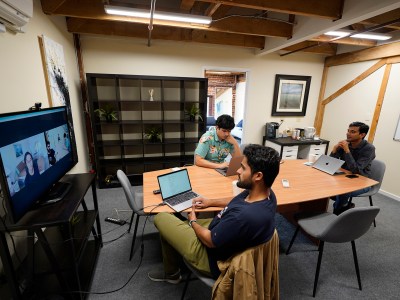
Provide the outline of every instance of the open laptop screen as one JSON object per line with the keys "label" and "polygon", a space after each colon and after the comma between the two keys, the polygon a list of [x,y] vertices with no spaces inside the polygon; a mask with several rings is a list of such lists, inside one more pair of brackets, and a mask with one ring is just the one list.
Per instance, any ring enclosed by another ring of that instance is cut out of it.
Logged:
{"label": "open laptop screen", "polygon": [[168,198],[175,195],[191,190],[191,185],[186,168],[178,171],[158,176],[158,180],[163,200],[164,199]]}

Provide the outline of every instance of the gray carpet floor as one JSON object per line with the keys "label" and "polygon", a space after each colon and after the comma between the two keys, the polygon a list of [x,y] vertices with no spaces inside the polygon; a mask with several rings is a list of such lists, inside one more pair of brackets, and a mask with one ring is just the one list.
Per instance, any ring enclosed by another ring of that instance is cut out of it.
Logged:
{"label": "gray carpet floor", "polygon": [[[130,213],[125,211],[128,207],[122,188],[98,189],[98,197],[104,245],[101,250],[88,299],[180,299],[184,285],[183,281],[177,285],[153,282],[146,277],[150,270],[162,268],[161,253],[158,232],[153,223],[152,217],[140,219],[133,260],[129,261],[129,253],[134,232],[127,233],[128,224],[121,226],[104,222],[105,216],[130,220]],[[373,227],[362,237],[356,241],[363,290],[359,291],[350,244],[334,244],[326,243],[322,263],[316,297],[322,299],[400,299],[399,277],[400,273],[400,217],[400,202],[378,194],[374,199],[374,204],[382,209],[376,218],[377,228]],[[279,266],[281,299],[311,299],[318,253],[317,247],[302,234],[298,235],[289,255],[284,255],[295,229],[295,227],[278,214],[275,219],[280,239],[280,256]],[[185,299],[209,299],[212,290],[198,280],[190,282]],[[358,206],[369,206],[368,198],[358,198],[353,202]],[[141,243],[144,248],[142,261],[140,257]],[[90,203],[90,193],[87,194],[87,203]],[[186,273],[183,267],[184,278]]]}

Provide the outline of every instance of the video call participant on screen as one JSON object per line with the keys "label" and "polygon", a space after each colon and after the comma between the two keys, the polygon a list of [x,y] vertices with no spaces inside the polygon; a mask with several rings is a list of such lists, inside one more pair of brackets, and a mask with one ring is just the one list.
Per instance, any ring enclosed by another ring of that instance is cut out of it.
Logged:
{"label": "video call participant on screen", "polygon": [[216,126],[211,128],[203,134],[195,151],[195,165],[202,167],[213,168],[223,168],[228,167],[229,163],[224,160],[230,153],[233,157],[241,155],[241,153],[239,145],[235,138],[230,133],[235,126],[234,119],[230,116],[225,114],[218,117],[216,121]]}
{"label": "video call participant on screen", "polygon": [[50,165],[54,165],[56,162],[55,151],[51,148],[50,143],[49,141],[46,141],[46,145],[48,157]]}
{"label": "video call participant on screen", "polygon": [[[346,161],[345,162],[342,167],[343,168],[350,171],[354,174],[359,174],[363,176],[370,177],[371,173],[371,163],[375,157],[375,147],[364,139],[369,130],[369,126],[361,122],[354,122],[349,125],[349,127],[347,131],[346,140],[339,141],[333,148],[330,156]],[[349,205],[349,198],[368,192],[371,188],[369,187],[346,194],[335,196],[334,213],[338,215],[344,211],[354,206],[354,204]]]}
{"label": "video call participant on screen", "polygon": [[39,178],[40,174],[37,163],[33,160],[33,157],[30,152],[26,152],[24,158],[25,167],[26,175],[24,182],[25,187],[26,186],[30,184],[32,182]]}
{"label": "video call participant on screen", "polygon": [[[249,248],[269,241],[275,229],[275,215],[277,204],[275,195],[271,188],[274,181],[279,172],[280,162],[279,154],[274,149],[259,145],[248,145],[244,150],[244,157],[241,166],[238,170],[238,181],[237,186],[246,189],[232,199],[211,200],[201,197],[193,199],[192,211],[188,215],[188,220],[182,221],[172,214],[166,213],[160,213],[154,217],[154,223],[160,233],[163,261],[163,269],[147,273],[152,281],[163,281],[175,284],[181,280],[179,265],[182,256],[198,270],[215,278],[219,276],[220,272],[217,266],[217,261],[226,259]],[[194,208],[201,209],[210,206],[225,207],[212,219],[197,219]]]}

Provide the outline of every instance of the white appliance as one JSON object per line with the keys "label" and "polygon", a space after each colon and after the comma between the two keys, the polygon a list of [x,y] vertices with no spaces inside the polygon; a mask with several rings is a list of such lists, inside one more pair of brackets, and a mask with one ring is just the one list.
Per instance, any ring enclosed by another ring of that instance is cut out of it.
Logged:
{"label": "white appliance", "polygon": [[33,0],[0,0],[0,23],[1,23],[10,30],[16,32],[25,32],[23,26],[27,24],[33,14]]}
{"label": "white appliance", "polygon": [[316,129],[313,127],[305,127],[304,130],[304,135],[305,139],[313,139],[316,132]]}

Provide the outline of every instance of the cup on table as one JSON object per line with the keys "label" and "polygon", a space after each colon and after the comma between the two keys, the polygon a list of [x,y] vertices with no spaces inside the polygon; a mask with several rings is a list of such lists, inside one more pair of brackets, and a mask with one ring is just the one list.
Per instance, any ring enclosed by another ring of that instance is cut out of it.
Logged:
{"label": "cup on table", "polygon": [[233,195],[235,196],[242,192],[244,189],[237,187],[237,184],[238,180],[234,180],[233,182],[232,180],[232,185]]}
{"label": "cup on table", "polygon": [[315,154],[309,154],[308,158],[308,162],[311,164],[312,164],[317,160],[318,156]]}

